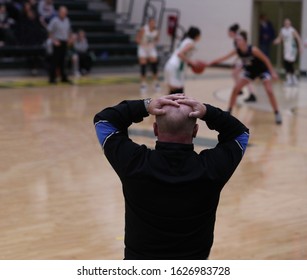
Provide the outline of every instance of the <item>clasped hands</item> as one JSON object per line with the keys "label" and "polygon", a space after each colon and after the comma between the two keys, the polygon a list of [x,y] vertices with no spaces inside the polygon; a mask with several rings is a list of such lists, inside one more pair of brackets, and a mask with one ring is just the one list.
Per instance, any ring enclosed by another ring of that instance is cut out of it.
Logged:
{"label": "clasped hands", "polygon": [[167,109],[163,107],[166,106],[171,106],[178,107],[178,109],[181,105],[185,105],[190,107],[192,111],[189,113],[189,117],[194,118],[203,118],[206,113],[206,106],[202,103],[192,98],[186,96],[182,94],[171,94],[173,95],[169,95],[158,98],[151,101],[148,107],[148,113],[152,115],[163,115],[167,113]]}

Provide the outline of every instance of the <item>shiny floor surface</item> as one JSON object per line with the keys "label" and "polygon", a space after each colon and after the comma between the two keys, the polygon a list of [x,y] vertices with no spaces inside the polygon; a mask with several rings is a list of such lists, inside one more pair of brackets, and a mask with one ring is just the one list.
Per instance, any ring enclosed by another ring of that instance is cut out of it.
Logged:
{"label": "shiny floor surface", "polygon": [[[0,259],[123,259],[123,249],[124,209],[120,181],[106,160],[97,141],[92,121],[94,114],[106,106],[114,105],[124,99],[137,99],[157,95],[149,92],[143,96],[139,94],[137,83],[114,85],[34,87],[21,89],[0,89],[0,107],[1,111],[0,126]],[[233,114],[249,127],[251,134],[250,145],[241,164],[223,190],[217,214],[215,239],[210,258],[215,259],[307,259],[307,78],[301,80],[299,88],[285,88],[280,81],[273,86],[283,115],[283,123],[280,127],[274,123],[274,116],[267,104],[267,97],[258,81],[254,85],[259,102],[249,105],[239,100]],[[232,83],[230,71],[213,69],[198,77],[191,76],[186,85],[186,94],[202,101],[226,109]],[[153,117],[148,117],[142,123],[132,126],[131,136],[135,141],[154,147],[155,140],[151,132]],[[204,123],[200,123],[200,130],[194,146],[197,151],[215,145],[217,133],[208,130]]]}

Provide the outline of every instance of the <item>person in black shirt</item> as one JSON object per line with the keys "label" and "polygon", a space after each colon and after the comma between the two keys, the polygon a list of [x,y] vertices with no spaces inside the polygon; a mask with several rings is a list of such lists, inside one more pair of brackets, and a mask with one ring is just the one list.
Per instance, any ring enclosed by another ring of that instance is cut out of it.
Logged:
{"label": "person in black shirt", "polygon": [[262,52],[268,57],[270,57],[270,52],[271,46],[275,37],[275,31],[273,26],[270,20],[268,20],[267,16],[263,14],[261,14],[259,18],[259,47]]}
{"label": "person in black shirt", "polygon": [[237,96],[242,89],[246,85],[257,78],[260,78],[263,82],[264,86],[275,115],[275,120],[276,124],[282,124],[282,118],[280,113],[278,107],[277,101],[274,95],[271,79],[278,80],[278,75],[274,69],[270,61],[266,55],[255,46],[248,45],[247,40],[247,33],[244,31],[240,31],[235,40],[237,48],[226,55],[214,60],[206,65],[209,66],[216,64],[228,59],[233,56],[238,55],[242,61],[243,65],[243,74],[236,84],[232,91],[228,110],[231,114],[232,109],[235,104]]}
{"label": "person in black shirt", "polygon": [[[239,81],[242,70],[243,65],[241,60],[238,56],[238,58],[236,58],[232,69],[232,76],[234,80],[235,84],[236,83]],[[228,30],[228,35],[233,41],[234,49],[236,49],[237,51],[236,37],[238,34],[240,30],[240,28],[239,24],[235,23],[236,24],[231,25]],[[248,83],[247,87],[249,95],[244,101],[247,102],[255,102],[258,100],[257,99],[254,93],[254,89],[252,83]],[[243,93],[242,89],[239,93],[239,95],[243,94]]]}
{"label": "person in black shirt", "polygon": [[[121,180],[125,202],[125,259],[207,259],[213,243],[216,214],[221,190],[232,175],[242,158],[248,142],[249,130],[238,120],[227,112],[179,94],[175,94],[155,99],[124,101],[115,106],[104,109],[93,118],[98,139],[108,160]],[[140,122],[150,114],[155,115],[154,132],[157,137],[156,148],[152,149],[134,142],[128,137],[128,128],[131,124]],[[194,151],[193,140],[197,133],[198,129],[197,119],[204,121],[210,129],[218,131],[218,143],[215,148],[202,150],[199,154]]]}

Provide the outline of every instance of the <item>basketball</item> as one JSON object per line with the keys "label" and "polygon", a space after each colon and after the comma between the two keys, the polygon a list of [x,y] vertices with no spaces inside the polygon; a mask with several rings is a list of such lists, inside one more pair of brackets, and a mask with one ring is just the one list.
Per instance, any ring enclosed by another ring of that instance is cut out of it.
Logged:
{"label": "basketball", "polygon": [[206,64],[202,61],[196,61],[192,66],[191,68],[194,73],[196,74],[200,74],[204,72],[206,67]]}

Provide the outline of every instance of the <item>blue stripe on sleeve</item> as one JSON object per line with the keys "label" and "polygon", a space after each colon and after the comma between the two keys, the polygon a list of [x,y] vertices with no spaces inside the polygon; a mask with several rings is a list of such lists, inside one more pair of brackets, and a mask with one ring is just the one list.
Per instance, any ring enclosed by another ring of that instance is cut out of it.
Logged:
{"label": "blue stripe on sleeve", "polygon": [[249,134],[246,132],[244,132],[244,133],[237,137],[235,140],[238,144],[242,150],[242,154],[244,154],[245,151],[248,143],[249,138]]}
{"label": "blue stripe on sleeve", "polygon": [[95,125],[96,132],[99,142],[103,147],[104,145],[106,140],[112,135],[118,131],[112,124],[107,121],[100,121],[95,124]]}

